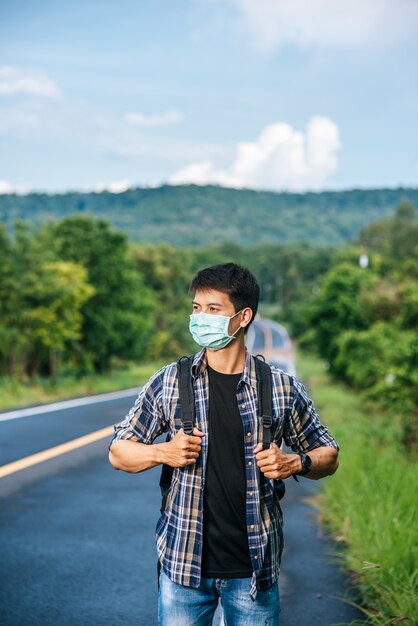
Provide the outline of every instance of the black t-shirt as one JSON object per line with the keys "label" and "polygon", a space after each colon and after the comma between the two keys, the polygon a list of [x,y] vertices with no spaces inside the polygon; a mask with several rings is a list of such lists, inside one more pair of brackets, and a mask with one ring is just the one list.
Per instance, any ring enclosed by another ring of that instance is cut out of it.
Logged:
{"label": "black t-shirt", "polygon": [[246,486],[244,440],[243,426],[237,403],[236,394],[237,386],[242,374],[222,374],[208,367],[209,377],[209,424],[208,451],[204,495],[202,576],[232,578],[251,577],[252,567],[249,553],[246,518]]}

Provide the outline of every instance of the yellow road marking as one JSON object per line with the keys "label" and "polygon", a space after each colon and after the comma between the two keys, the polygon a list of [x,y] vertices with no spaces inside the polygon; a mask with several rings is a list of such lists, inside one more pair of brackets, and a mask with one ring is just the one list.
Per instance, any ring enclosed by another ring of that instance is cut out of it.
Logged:
{"label": "yellow road marking", "polygon": [[40,463],[91,443],[110,436],[114,432],[113,425],[88,434],[35,454],[23,458],[0,467],[0,478]]}

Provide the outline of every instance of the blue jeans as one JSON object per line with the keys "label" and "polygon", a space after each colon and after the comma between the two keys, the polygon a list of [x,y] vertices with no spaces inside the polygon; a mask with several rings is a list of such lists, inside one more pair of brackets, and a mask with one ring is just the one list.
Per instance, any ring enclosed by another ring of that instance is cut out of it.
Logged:
{"label": "blue jeans", "polygon": [[274,583],[268,590],[258,591],[255,602],[250,598],[250,588],[251,578],[222,579],[212,578],[202,578],[199,588],[186,587],[172,582],[161,569],[158,608],[158,626],[210,626],[220,598],[224,613],[224,626],[279,626],[280,601],[278,583]]}

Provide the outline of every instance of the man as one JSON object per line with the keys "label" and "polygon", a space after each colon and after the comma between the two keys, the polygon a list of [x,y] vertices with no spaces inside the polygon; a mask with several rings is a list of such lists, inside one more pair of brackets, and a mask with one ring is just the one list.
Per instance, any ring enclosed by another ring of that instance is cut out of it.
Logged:
{"label": "man", "polygon": [[[334,473],[338,466],[338,445],[318,417],[302,385],[283,371],[272,368],[272,397],[273,409],[272,442],[269,449],[262,450],[262,427],[257,409],[257,385],[254,360],[246,350],[244,336],[257,311],[260,287],[254,277],[247,269],[232,263],[210,267],[198,272],[189,289],[194,296],[190,327],[194,340],[203,348],[194,357],[192,369],[196,416],[193,435],[187,435],[182,431],[176,363],[166,366],[154,375],[141,391],[135,404],[124,420],[115,426],[115,433],[110,445],[109,461],[115,468],[134,473],[143,471],[160,464],[167,464],[174,469],[166,506],[157,524],[157,549],[161,567],[159,597],[159,626],[210,626],[220,597],[223,606],[225,626],[278,626],[280,606],[277,580],[283,543],[280,498],[283,494],[283,479],[299,474],[315,479]],[[172,438],[165,443],[153,444],[154,438],[167,430]],[[280,446],[283,439],[295,453],[284,452]]]}

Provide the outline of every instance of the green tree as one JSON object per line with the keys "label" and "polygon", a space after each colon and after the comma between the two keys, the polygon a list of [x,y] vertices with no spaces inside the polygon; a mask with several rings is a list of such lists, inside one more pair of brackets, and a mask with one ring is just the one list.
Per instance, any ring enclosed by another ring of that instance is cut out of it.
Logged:
{"label": "green tree", "polygon": [[394,217],[388,217],[364,227],[361,231],[359,243],[367,250],[381,253],[383,264],[383,270],[386,271],[393,269],[393,264],[401,261],[405,261],[416,255],[416,250],[418,243],[418,226],[417,211],[413,204],[406,200],[402,200],[397,207]]}
{"label": "green tree", "polygon": [[346,329],[359,330],[367,329],[368,321],[364,308],[361,306],[360,293],[372,283],[372,275],[358,267],[347,263],[343,263],[332,268],[324,277],[318,294],[311,305],[310,314],[310,323],[315,333],[320,354],[330,362],[333,367],[338,350],[338,338]]}
{"label": "green tree", "polygon": [[364,391],[374,401],[384,408],[392,418],[392,423],[397,426],[400,438],[404,445],[411,450],[416,450],[418,443],[417,427],[418,422],[418,337],[414,330],[400,330],[395,323],[387,321],[378,321],[366,330],[347,330],[337,339],[337,351],[334,361],[334,372],[347,382]]}
{"label": "green tree", "polygon": [[131,254],[137,271],[145,285],[153,291],[154,298],[158,304],[154,313],[155,331],[147,351],[147,355],[152,358],[163,357],[176,359],[184,353],[192,352],[196,347],[191,338],[188,328],[189,316],[191,312],[191,297],[188,293],[188,288],[193,274],[188,268],[188,253],[164,244],[158,245],[145,244],[143,245],[132,245]]}
{"label": "green tree", "polygon": [[56,261],[50,251],[29,226],[22,223],[16,223],[14,242],[7,240],[3,230],[0,236],[0,254],[3,258],[0,285],[1,318],[0,333],[0,348],[3,370],[12,375],[18,373],[22,378],[29,374],[34,378],[43,367],[44,373],[56,375],[58,362],[58,354],[63,352],[71,341],[78,338],[82,321],[81,314],[81,307],[93,293],[92,287],[88,285],[85,269],[76,264]]}
{"label": "green tree", "polygon": [[81,311],[82,307],[94,293],[93,287],[87,283],[87,272],[81,265],[68,262],[58,261],[44,263],[37,266],[33,276],[34,280],[31,291],[32,307],[27,310],[25,317],[26,337],[30,347],[29,351],[33,378],[38,370],[43,355],[47,355],[48,363],[47,373],[55,380],[57,374],[59,355],[65,352],[65,347],[81,338],[82,315]]}
{"label": "green tree", "polygon": [[12,350],[12,344],[17,338],[11,328],[10,323],[13,318],[11,308],[11,298],[13,294],[14,287],[12,267],[12,245],[4,225],[0,223],[0,366],[3,371],[14,372],[16,367],[17,352]]}
{"label": "green tree", "polygon": [[134,264],[128,252],[127,236],[113,230],[105,220],[95,220],[86,216],[71,216],[57,223],[48,225],[45,234],[59,259],[83,265],[87,272],[88,282],[94,287],[94,295],[83,306],[82,311],[83,319],[80,343],[80,367],[88,369],[92,366],[100,372],[110,368],[112,356],[139,359],[143,356],[152,339],[154,327],[153,317],[156,303],[151,290],[145,286],[135,269]]}
{"label": "green tree", "polygon": [[1,317],[2,321],[1,350],[3,357],[3,369],[7,369],[9,374],[24,377],[29,369],[34,373],[37,367],[30,365],[31,351],[31,336],[28,316],[38,304],[33,295],[33,287],[38,283],[37,272],[38,268],[49,258],[49,250],[40,246],[29,225],[18,221],[15,225],[14,239],[5,244],[4,238],[2,244],[3,253],[6,257],[2,275],[1,288]]}

